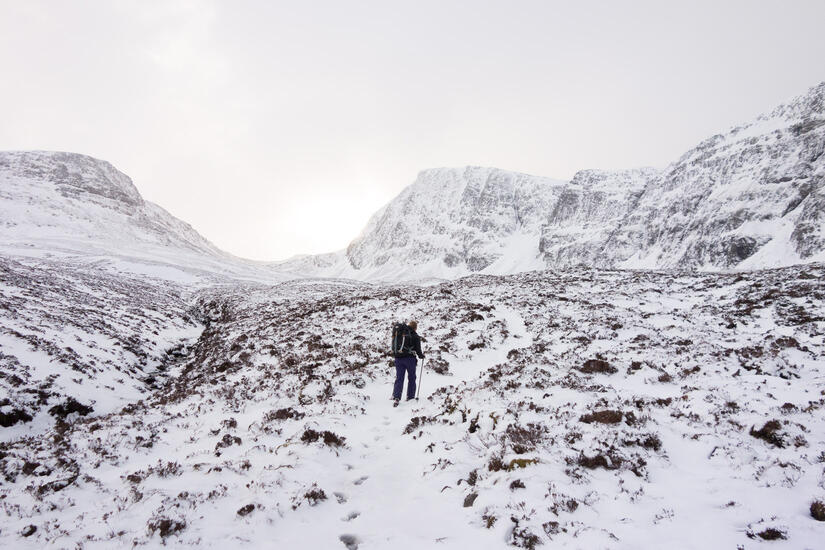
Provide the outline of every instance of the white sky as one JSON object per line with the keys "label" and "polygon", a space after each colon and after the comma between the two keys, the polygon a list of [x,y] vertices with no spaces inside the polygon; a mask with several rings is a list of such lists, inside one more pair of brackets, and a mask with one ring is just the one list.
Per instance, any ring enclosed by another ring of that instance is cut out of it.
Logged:
{"label": "white sky", "polygon": [[414,180],[418,170],[439,166],[483,165],[566,179],[580,169],[664,166],[701,140],[764,112],[825,80],[825,1],[556,2],[548,1],[308,1],[71,1],[0,0],[0,150],[39,149],[79,152],[106,159],[131,177],[143,195],[192,225],[221,248],[243,257],[270,260],[343,248],[357,235],[371,214]]}

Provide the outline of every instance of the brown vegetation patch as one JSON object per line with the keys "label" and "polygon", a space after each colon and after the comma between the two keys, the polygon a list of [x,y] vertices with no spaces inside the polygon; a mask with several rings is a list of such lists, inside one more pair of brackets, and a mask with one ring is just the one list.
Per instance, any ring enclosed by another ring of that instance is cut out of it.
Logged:
{"label": "brown vegetation patch", "polygon": [[242,441],[240,437],[234,436],[230,434],[224,434],[223,438],[216,444],[215,449],[216,451],[222,448],[230,447],[234,444],[241,445]]}
{"label": "brown vegetation patch", "polygon": [[322,501],[327,500],[327,496],[323,490],[314,486],[312,489],[308,491],[304,494],[304,498],[306,499],[310,506],[314,506]]}
{"label": "brown vegetation patch", "polygon": [[29,422],[34,418],[25,411],[21,409],[14,409],[7,413],[0,412],[0,426],[5,427],[10,427],[19,422]]}
{"label": "brown vegetation patch", "polygon": [[621,411],[613,410],[603,410],[580,416],[580,422],[591,424],[593,422],[605,424],[614,424],[622,422],[623,414]]}
{"label": "brown vegetation patch", "polygon": [[770,541],[773,540],[784,540],[787,538],[784,532],[775,528],[768,528],[756,534],[761,539]]}
{"label": "brown vegetation patch", "polygon": [[264,421],[269,422],[276,420],[299,419],[304,418],[305,414],[297,411],[290,407],[286,407],[288,408],[283,408],[268,412],[264,417]]}
{"label": "brown vegetation patch", "polygon": [[654,434],[649,434],[643,437],[631,440],[630,438],[623,441],[624,446],[638,446],[647,449],[656,451],[660,450],[662,443],[658,435]]}
{"label": "brown vegetation patch", "polygon": [[64,421],[68,414],[77,413],[81,416],[85,416],[93,412],[93,408],[90,406],[84,405],[70,396],[64,403],[51,407],[48,412],[51,415]]}
{"label": "brown vegetation patch", "polygon": [[535,450],[542,441],[546,432],[546,427],[542,425],[534,423],[528,423],[525,427],[517,424],[511,424],[507,426],[504,436],[507,441],[509,441],[511,447],[516,454],[523,454]]}
{"label": "brown vegetation patch", "polygon": [[816,500],[811,504],[810,509],[810,513],[811,517],[818,521],[825,521],[825,502],[820,500]]}
{"label": "brown vegetation patch", "polygon": [[185,521],[172,520],[171,518],[161,517],[149,521],[148,528],[151,534],[158,532],[160,536],[164,539],[170,536],[178,533],[185,529],[186,525]]}
{"label": "brown vegetation patch", "polygon": [[597,454],[591,458],[581,453],[576,462],[581,466],[590,469],[602,468],[608,470],[613,470],[618,469],[621,465],[621,460],[616,457],[609,457],[602,454]]}
{"label": "brown vegetation patch", "polygon": [[781,448],[785,446],[782,436],[780,432],[781,428],[781,423],[777,420],[771,420],[766,422],[762,428],[758,430],[751,428],[750,435],[756,438],[761,439],[774,446]]}
{"label": "brown vegetation patch", "polygon": [[588,374],[597,373],[613,374],[617,372],[618,369],[610,365],[607,361],[599,359],[591,359],[584,362],[578,369],[580,372]]}
{"label": "brown vegetation patch", "polygon": [[308,443],[312,443],[322,439],[325,445],[336,447],[340,447],[344,445],[346,438],[338,435],[330,431],[317,432],[317,431],[310,429],[306,429],[301,437],[301,441]]}
{"label": "brown vegetation patch", "polygon": [[519,479],[517,479],[512,482],[511,482],[509,486],[510,490],[523,489],[525,488],[525,484]]}
{"label": "brown vegetation patch", "polygon": [[237,515],[241,517],[247,516],[248,515],[252,512],[253,512],[255,508],[255,504],[249,504],[244,506],[237,511]]}

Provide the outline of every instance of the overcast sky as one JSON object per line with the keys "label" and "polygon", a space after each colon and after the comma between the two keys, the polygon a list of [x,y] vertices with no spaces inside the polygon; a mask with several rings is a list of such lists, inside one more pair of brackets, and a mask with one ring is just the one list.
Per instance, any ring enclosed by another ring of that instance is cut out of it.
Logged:
{"label": "overcast sky", "polygon": [[0,150],[39,149],[79,152],[106,159],[131,177],[142,194],[193,226],[220,247],[243,257],[271,260],[343,248],[360,232],[370,215],[414,180],[419,170],[439,166],[485,165],[550,177],[569,178],[579,169],[664,166],[701,140],[766,111],[825,79],[825,1],[600,2],[362,1],[64,1],[0,0]]}

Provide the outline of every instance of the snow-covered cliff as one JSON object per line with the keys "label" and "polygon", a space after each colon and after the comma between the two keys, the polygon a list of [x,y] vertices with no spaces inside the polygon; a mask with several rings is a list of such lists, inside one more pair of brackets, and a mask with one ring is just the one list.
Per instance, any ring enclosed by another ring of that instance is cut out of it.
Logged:
{"label": "snow-covered cliff", "polygon": [[752,122],[705,140],[647,183],[637,202],[629,211],[606,244],[603,264],[627,267],[708,269],[773,267],[825,259],[825,239],[823,211],[825,187],[825,82],[797,99]]}
{"label": "snow-covered cliff", "polygon": [[374,215],[365,228],[344,253],[325,257],[323,263],[302,257],[301,264],[310,274],[344,276],[362,279],[452,278],[476,272],[499,274],[542,268],[564,268],[577,265],[632,268],[710,270],[773,267],[825,260],[825,83],[752,122],[705,140],[662,171],[648,168],[617,171],[584,170],[567,182],[489,168],[472,167],[435,169],[421,172],[415,182]]}
{"label": "snow-covered cliff", "polygon": [[542,223],[562,192],[566,182],[489,168],[467,167],[454,169],[434,169],[421,172],[416,181],[391,202],[374,215],[361,235],[352,242],[346,253],[351,266],[357,271],[370,272],[394,278],[417,277],[453,277],[479,271],[505,273],[537,268],[538,244]]}

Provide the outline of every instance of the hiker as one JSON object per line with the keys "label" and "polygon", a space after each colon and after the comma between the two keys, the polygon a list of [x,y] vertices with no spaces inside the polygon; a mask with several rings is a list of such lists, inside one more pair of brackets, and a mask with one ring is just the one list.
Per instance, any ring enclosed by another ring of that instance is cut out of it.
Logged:
{"label": "hiker", "polygon": [[408,379],[407,396],[408,401],[415,398],[417,361],[416,357],[423,359],[424,355],[421,349],[421,339],[417,333],[417,321],[408,321],[407,325],[399,324],[394,330],[394,346],[393,350],[395,359],[396,375],[393,392],[393,399],[396,406],[400,400],[404,384],[405,373]]}

